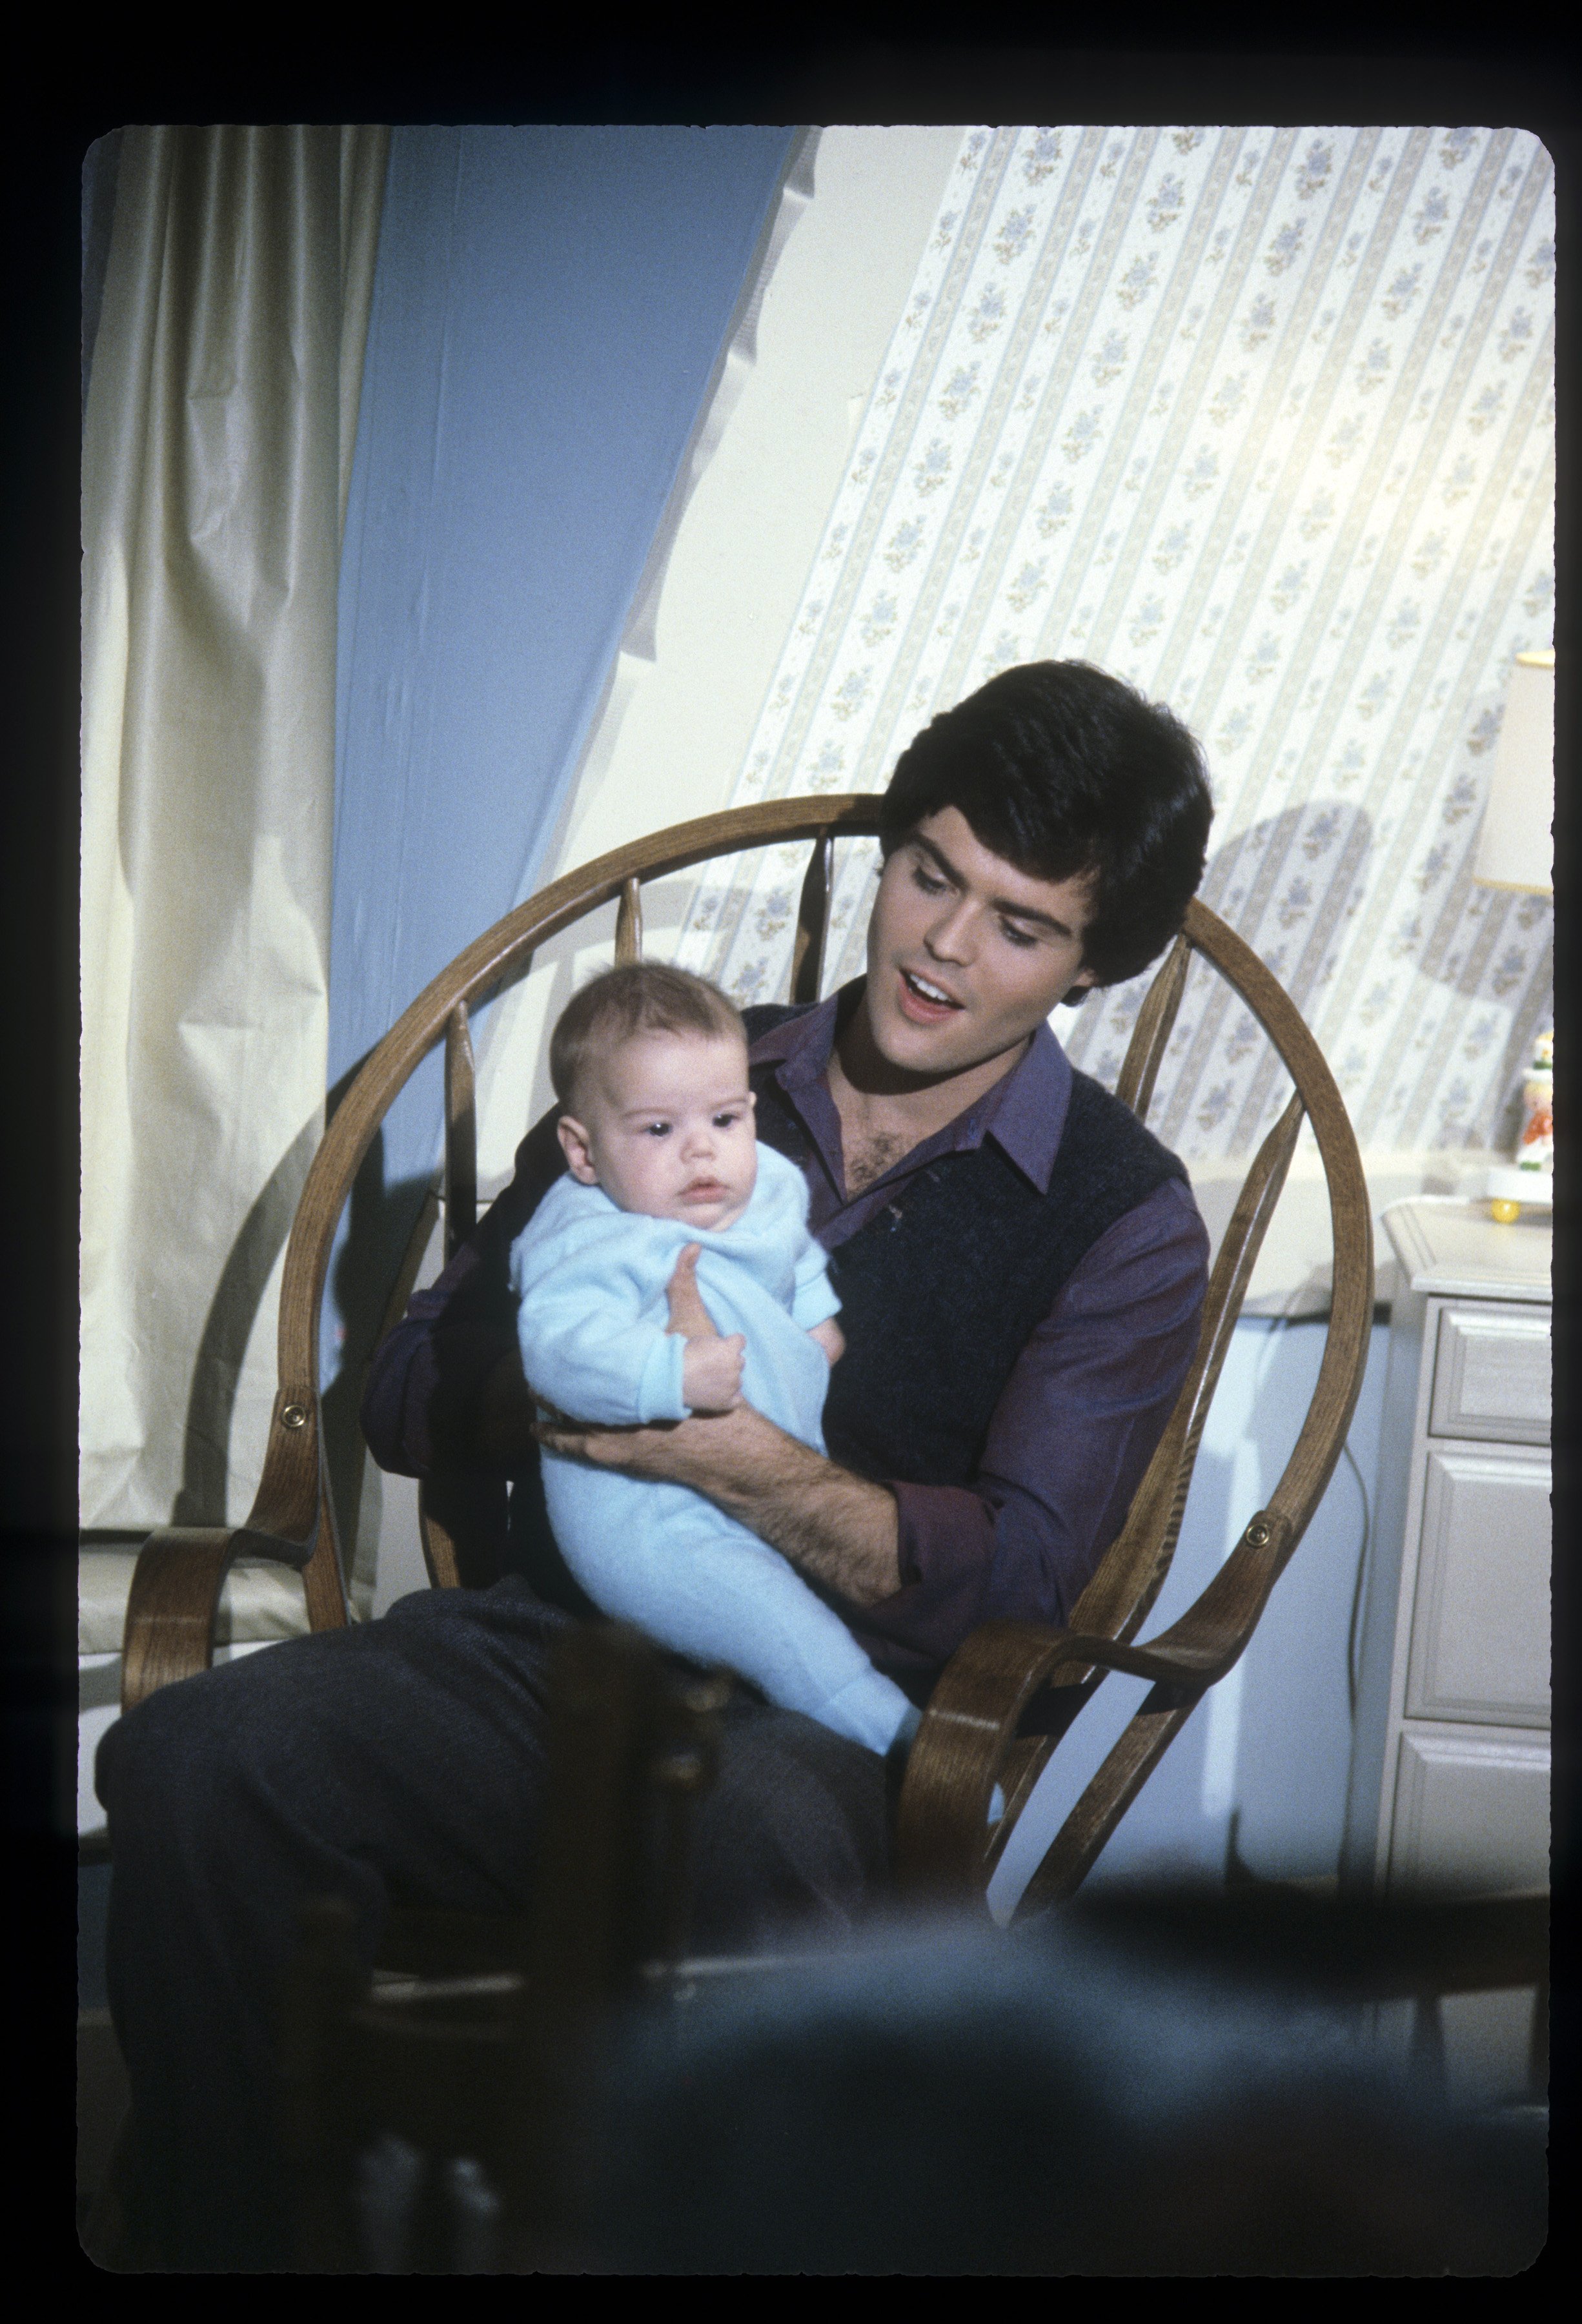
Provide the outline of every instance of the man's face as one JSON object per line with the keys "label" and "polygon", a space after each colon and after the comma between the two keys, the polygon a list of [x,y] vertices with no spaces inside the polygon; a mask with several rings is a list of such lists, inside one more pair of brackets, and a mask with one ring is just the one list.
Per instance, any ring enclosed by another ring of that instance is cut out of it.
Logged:
{"label": "man's face", "polygon": [[599,1184],[621,1210],[713,1231],[731,1226],[742,1215],[753,1193],[757,1172],[753,1098],[748,1084],[746,1047],[739,1039],[653,1033],[632,1038],[589,1062],[579,1080],[575,1111],[563,1114],[557,1128],[570,1169],[582,1184]]}
{"label": "man's face", "polygon": [[1054,882],[1029,876],[982,846],[959,810],[950,807],[927,818],[892,852],[883,870],[868,933],[867,1012],[874,1043],[890,1065],[929,1076],[960,1073],[1003,1053],[1030,1034],[1073,986],[1091,984],[1093,973],[1081,967],[1084,934],[1091,914],[1090,881],[1084,876]]}

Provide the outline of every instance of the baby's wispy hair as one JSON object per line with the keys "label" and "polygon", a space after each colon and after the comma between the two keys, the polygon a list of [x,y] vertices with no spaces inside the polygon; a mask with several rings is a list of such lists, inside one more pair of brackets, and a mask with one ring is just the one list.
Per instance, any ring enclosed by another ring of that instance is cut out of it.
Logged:
{"label": "baby's wispy hair", "polygon": [[550,1040],[549,1065],[554,1093],[563,1105],[570,1103],[580,1077],[593,1054],[645,1034],[659,1032],[711,1039],[731,1038],[747,1043],[747,1031],[740,1012],[720,989],[704,978],[661,964],[643,962],[621,965],[602,973],[575,993],[556,1023]]}

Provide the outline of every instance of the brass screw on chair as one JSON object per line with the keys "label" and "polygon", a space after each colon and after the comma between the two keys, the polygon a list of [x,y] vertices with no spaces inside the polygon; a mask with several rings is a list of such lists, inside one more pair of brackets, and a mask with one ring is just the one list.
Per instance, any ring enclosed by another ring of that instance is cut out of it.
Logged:
{"label": "brass screw on chair", "polygon": [[1272,1529],[1269,1525],[1260,1518],[1251,1522],[1246,1529],[1246,1537],[1249,1545],[1256,1548],[1266,1546],[1271,1537]]}
{"label": "brass screw on chair", "polygon": [[281,1416],[281,1425],[289,1431],[298,1431],[305,1425],[308,1417],[307,1406],[294,1403],[284,1406]]}

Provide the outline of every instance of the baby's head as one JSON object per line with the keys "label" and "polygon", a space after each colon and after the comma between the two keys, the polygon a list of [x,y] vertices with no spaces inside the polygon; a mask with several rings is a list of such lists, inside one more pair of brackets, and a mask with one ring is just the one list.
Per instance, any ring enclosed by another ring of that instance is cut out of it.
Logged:
{"label": "baby's head", "polygon": [[596,1184],[624,1211],[715,1230],[732,1225],[746,1210],[757,1178],[754,1103],[748,1079],[746,1028],[737,1010],[718,989],[699,977],[656,964],[634,964],[602,973],[576,993],[556,1024],[550,1045],[550,1076],[562,1110],[557,1130],[571,1172],[583,1184]]}

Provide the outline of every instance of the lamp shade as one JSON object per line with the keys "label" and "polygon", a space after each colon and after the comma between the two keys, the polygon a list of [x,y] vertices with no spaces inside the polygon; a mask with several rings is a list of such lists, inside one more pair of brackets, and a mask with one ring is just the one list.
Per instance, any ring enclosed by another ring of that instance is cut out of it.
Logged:
{"label": "lamp shade", "polygon": [[1480,885],[1533,893],[1552,894],[1552,825],[1554,796],[1554,653],[1549,651],[1518,654],[1513,669],[1488,800],[1485,807],[1472,875]]}

